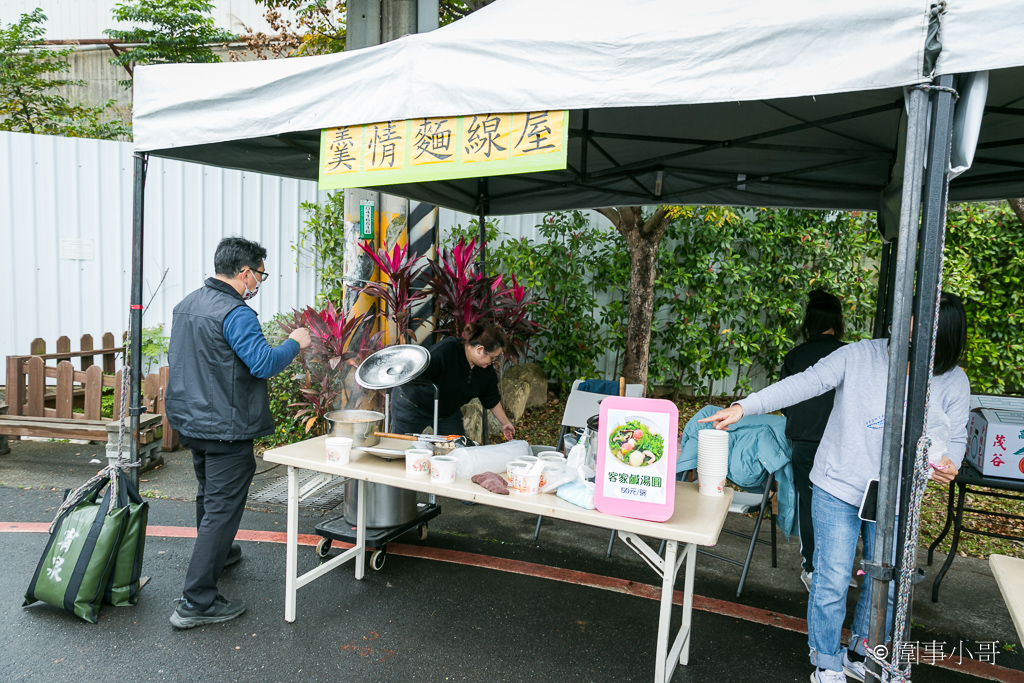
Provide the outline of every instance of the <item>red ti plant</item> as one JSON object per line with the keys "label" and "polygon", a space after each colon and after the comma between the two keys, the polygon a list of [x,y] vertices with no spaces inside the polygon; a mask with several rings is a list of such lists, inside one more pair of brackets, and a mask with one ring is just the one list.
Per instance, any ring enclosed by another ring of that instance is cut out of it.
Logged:
{"label": "red ti plant", "polygon": [[361,293],[378,298],[384,304],[384,317],[391,322],[395,331],[395,343],[400,344],[417,342],[411,330],[415,321],[411,313],[414,303],[425,298],[426,294],[423,290],[413,289],[413,285],[426,269],[427,265],[417,264],[418,256],[415,252],[409,254],[406,247],[397,244],[389,255],[384,247],[374,251],[366,242],[359,242],[360,246],[375,263],[380,272],[388,279],[384,282],[369,282],[360,289]]}
{"label": "red ti plant", "polygon": [[463,237],[451,251],[444,249],[437,260],[430,263],[430,272],[425,276],[430,284],[430,293],[437,297],[439,313],[438,331],[456,335],[460,335],[465,325],[486,318],[487,303],[493,286],[497,278],[485,276],[479,272],[476,260],[479,250],[474,239],[467,243]]}
{"label": "red ti plant", "polygon": [[451,251],[443,250],[438,262],[431,262],[431,272],[427,275],[431,294],[437,297],[439,314],[439,331],[459,335],[466,324],[477,322],[492,324],[502,329],[508,340],[507,361],[519,362],[524,359],[530,338],[537,332],[540,326],[530,320],[530,308],[536,304],[530,300],[529,293],[512,275],[508,285],[502,276],[485,276],[479,272],[476,259],[479,250],[474,239],[467,244],[464,238]]}
{"label": "red ti plant", "polygon": [[502,276],[498,276],[493,285],[491,319],[505,334],[508,341],[505,351],[506,360],[513,363],[522,362],[525,358],[530,338],[540,329],[540,325],[530,320],[530,307],[535,306],[536,302],[530,300],[530,294],[524,286],[518,284],[514,276],[509,276],[510,284],[505,287]]}
{"label": "red ti plant", "polygon": [[354,373],[362,361],[380,347],[380,333],[369,334],[371,317],[367,314],[346,317],[338,312],[330,301],[321,312],[311,307],[294,312],[292,323],[281,323],[282,328],[287,334],[299,327],[308,327],[312,344],[299,354],[299,361],[305,373],[305,382],[300,391],[306,400],[292,405],[301,409],[294,416],[296,420],[305,418],[305,432],[325,433],[327,426],[324,416],[329,412],[342,408],[349,408],[360,396]]}

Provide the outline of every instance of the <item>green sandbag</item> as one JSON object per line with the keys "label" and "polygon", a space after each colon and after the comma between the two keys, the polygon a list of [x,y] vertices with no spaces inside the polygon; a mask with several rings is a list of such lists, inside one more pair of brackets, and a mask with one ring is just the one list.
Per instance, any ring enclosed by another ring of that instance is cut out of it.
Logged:
{"label": "green sandbag", "polygon": [[118,469],[117,506],[128,510],[126,525],[118,550],[113,570],[110,575],[104,594],[104,602],[116,606],[132,606],[138,603],[148,515],[149,503],[143,500],[128,476]]}
{"label": "green sandbag", "polygon": [[81,501],[61,514],[55,525],[25,596],[24,606],[40,601],[62,608],[92,623],[97,623],[99,607],[117,556],[117,551],[129,518],[129,507],[116,508],[108,513],[111,494],[109,488],[101,502],[96,500],[105,483],[105,479],[98,482]]}

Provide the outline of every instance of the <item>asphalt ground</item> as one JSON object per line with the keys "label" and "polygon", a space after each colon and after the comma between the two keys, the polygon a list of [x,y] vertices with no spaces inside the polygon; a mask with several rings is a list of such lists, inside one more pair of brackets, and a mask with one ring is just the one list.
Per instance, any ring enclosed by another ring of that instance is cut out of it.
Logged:
{"label": "asphalt ground", "polygon": [[[284,570],[284,511],[276,505],[247,510],[241,526],[261,541],[242,541],[244,559],[221,577],[222,593],[247,600],[248,612],[233,622],[177,632],[167,621],[180,590],[191,548],[193,480],[187,451],[178,451],[161,468],[142,475],[142,489],[174,497],[151,499],[150,527],[173,527],[147,540],[145,574],[152,577],[135,608],[103,608],[99,625],[91,625],[47,605],[20,606],[46,539],[42,532],[0,533],[0,639],[6,646],[0,661],[0,681],[108,680],[315,681],[644,681],[653,678],[659,602],[647,597],[661,580],[619,541],[610,559],[606,559],[607,532],[570,523],[546,522],[537,545],[532,539],[536,517],[445,500],[425,543],[411,534],[392,543],[384,568],[356,582],[349,564],[299,590],[297,622],[283,622]],[[734,597],[739,568],[698,555],[693,638],[689,665],[678,669],[672,681],[807,681],[809,671],[805,630],[806,593],[800,583],[797,545],[779,537],[779,567],[772,570],[766,546],[758,549],[743,598]],[[916,595],[912,641],[941,644],[946,654],[963,644],[973,654],[979,642],[1001,641],[995,667],[968,657],[915,667],[915,680],[938,681],[995,680],[1024,681],[1021,648],[986,562],[958,557],[944,583],[940,603],[931,604],[927,590]],[[102,448],[41,442],[14,442],[11,454],[0,458],[0,529],[51,520],[63,489],[81,483],[98,468],[88,460]],[[299,531],[309,535],[328,512],[304,509]],[[736,558],[744,549],[740,540],[724,534],[718,550]],[[299,549],[300,572],[319,562],[310,546]],[[256,488],[284,472],[261,463]],[[751,520],[733,514],[727,527],[743,529]],[[1016,654],[1001,648],[1015,643]]]}

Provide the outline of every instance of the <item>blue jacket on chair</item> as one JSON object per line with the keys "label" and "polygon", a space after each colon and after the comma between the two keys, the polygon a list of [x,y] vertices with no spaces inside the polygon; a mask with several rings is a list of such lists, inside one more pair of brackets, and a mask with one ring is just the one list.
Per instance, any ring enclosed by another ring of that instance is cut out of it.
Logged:
{"label": "blue jacket on chair", "polygon": [[[774,473],[778,488],[778,527],[788,538],[793,529],[795,518],[795,492],[791,459],[791,446],[785,435],[786,418],[781,416],[762,415],[743,417],[729,428],[729,458],[728,479],[742,489],[762,489],[769,473]],[[676,471],[680,472],[693,469],[697,467],[698,432],[702,429],[713,428],[711,423],[697,424],[699,420],[714,414],[721,409],[716,406],[705,406],[687,422],[680,439]]]}

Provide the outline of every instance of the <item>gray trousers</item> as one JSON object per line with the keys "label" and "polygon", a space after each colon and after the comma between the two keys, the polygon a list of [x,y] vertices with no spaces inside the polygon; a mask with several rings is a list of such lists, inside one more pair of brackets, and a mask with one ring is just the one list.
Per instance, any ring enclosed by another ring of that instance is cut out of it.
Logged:
{"label": "gray trousers", "polygon": [[202,610],[212,605],[218,593],[217,584],[241,520],[251,482],[256,469],[252,440],[238,441],[218,441],[193,438],[181,435],[181,443],[192,450],[194,468],[198,483],[196,502],[197,536],[185,580],[183,595],[189,603]]}

